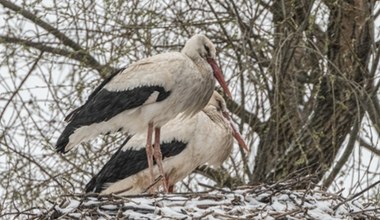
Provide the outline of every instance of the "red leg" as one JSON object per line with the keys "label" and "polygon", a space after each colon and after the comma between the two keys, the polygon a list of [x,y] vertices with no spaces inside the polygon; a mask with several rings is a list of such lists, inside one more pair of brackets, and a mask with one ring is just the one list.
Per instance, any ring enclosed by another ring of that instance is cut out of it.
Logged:
{"label": "red leg", "polygon": [[150,176],[150,184],[152,184],[154,180],[153,165],[153,150],[152,143],[153,127],[153,123],[149,123],[148,128],[147,136],[146,151],[148,163],[149,170]]}
{"label": "red leg", "polygon": [[167,179],[164,173],[162,162],[162,155],[160,147],[160,129],[161,128],[157,127],[155,129],[155,135],[154,152],[154,157],[156,162],[159,169],[160,175],[161,175],[163,179],[162,183],[163,181],[164,192],[168,193],[168,188]]}

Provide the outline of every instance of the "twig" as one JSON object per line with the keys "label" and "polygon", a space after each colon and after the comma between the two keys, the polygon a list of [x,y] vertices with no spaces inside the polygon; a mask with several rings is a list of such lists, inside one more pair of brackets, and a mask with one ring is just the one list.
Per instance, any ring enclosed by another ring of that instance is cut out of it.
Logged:
{"label": "twig", "polygon": [[304,210],[300,208],[298,209],[297,209],[286,212],[276,215],[272,216],[276,219],[278,219],[282,217],[286,217],[285,216],[297,213],[304,211]]}
{"label": "twig", "polygon": [[144,193],[148,192],[151,188],[157,184],[162,178],[162,176],[160,176],[156,178],[154,182],[147,187],[144,191]]}
{"label": "twig", "polygon": [[12,37],[1,35],[0,36],[0,43],[11,43],[20,45],[34,48],[41,51],[42,52],[47,52],[52,54],[59,55],[84,63],[86,65],[95,69],[100,73],[103,73],[108,71],[112,72],[116,70],[110,67],[101,65],[99,63],[95,63],[89,59],[86,58],[89,56],[86,52],[80,51],[72,51],[65,49],[61,49],[61,48],[49,46],[43,43],[30,41],[29,40]]}
{"label": "twig", "polygon": [[355,194],[349,198],[348,198],[335,206],[333,209],[334,211],[343,204],[352,200],[361,195],[378,184],[380,183],[380,179],[379,181],[377,181],[369,186],[363,190]]}
{"label": "twig", "polygon": [[8,106],[19,91],[23,85],[29,77],[36,67],[38,63],[42,57],[42,56],[44,52],[42,51],[39,55],[29,71],[23,79],[19,85],[8,100],[3,109],[0,115],[0,120],[1,120]]}
{"label": "twig", "polygon": [[375,211],[380,212],[380,208],[375,208],[371,209],[368,209],[359,211],[351,212],[351,214],[362,214],[363,213]]}
{"label": "twig", "polygon": [[82,56],[82,61],[86,61],[92,67],[102,73],[106,70],[109,70],[107,66],[102,65],[92,56],[84,49],[78,44],[68,37],[63,33],[43,20],[34,13],[29,12],[31,11],[26,10],[11,2],[6,0],[0,0],[0,4],[9,9],[21,15],[47,31],[54,36],[65,45],[73,49],[74,51]]}
{"label": "twig", "polygon": [[380,149],[378,149],[374,146],[373,146],[363,139],[364,138],[358,137],[358,141],[360,145],[361,146],[365,148],[378,156],[380,156]]}
{"label": "twig", "polygon": [[341,170],[344,165],[350,157],[354,148],[358,134],[359,134],[359,130],[362,118],[355,117],[355,120],[354,125],[350,133],[350,137],[347,145],[342,155],[337,162],[328,176],[323,182],[323,187],[328,188],[332,183],[335,179],[338,174]]}
{"label": "twig", "polygon": [[215,212],[214,210],[210,210],[212,211],[207,211],[201,215],[197,217],[192,218],[195,220],[200,219],[198,220],[203,219],[207,216]]}
{"label": "twig", "polygon": [[202,183],[198,183],[198,185],[208,188],[219,191],[226,193],[227,193],[229,192],[221,188],[209,185]]}

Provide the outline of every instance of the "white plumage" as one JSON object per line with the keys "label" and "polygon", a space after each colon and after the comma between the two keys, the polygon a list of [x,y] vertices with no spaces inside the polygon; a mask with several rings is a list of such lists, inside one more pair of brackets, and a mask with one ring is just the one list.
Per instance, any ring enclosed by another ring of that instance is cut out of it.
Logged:
{"label": "white plumage", "polygon": [[[225,102],[219,94],[216,91],[205,108],[193,117],[189,118],[185,118],[179,115],[162,127],[161,141],[161,145],[164,158],[163,161],[164,174],[168,177],[168,185],[172,186],[177,182],[183,179],[199,166],[205,164],[219,166],[229,156],[233,143],[233,136],[237,139],[240,145],[246,149],[246,146],[240,135],[233,126],[228,116]],[[119,193],[123,195],[136,194],[144,192],[150,184],[149,177],[149,173],[145,157],[138,155],[145,146],[145,135],[140,134],[132,137],[113,157],[105,166],[90,182],[86,187],[86,191],[102,192],[102,194]],[[154,177],[156,178],[160,175],[156,165],[154,168]],[[175,154],[171,151],[177,151]]]}
{"label": "white plumage", "polygon": [[229,96],[231,95],[220,70],[215,61],[216,53],[215,47],[208,38],[203,35],[196,35],[190,38],[181,52],[166,53],[150,57],[136,62],[114,74],[97,88],[84,105],[70,113],[66,119],[69,123],[59,138],[56,146],[58,151],[65,152],[80,143],[95,137],[100,134],[118,131],[122,131],[128,134],[134,134],[148,131],[146,141],[148,160],[151,166],[153,162],[152,154],[153,150],[152,146],[153,128],[155,133],[154,156],[158,165],[162,171],[159,143],[160,135],[160,128],[168,121],[181,113],[185,116],[192,116],[204,108],[211,96],[215,86],[215,77]]}

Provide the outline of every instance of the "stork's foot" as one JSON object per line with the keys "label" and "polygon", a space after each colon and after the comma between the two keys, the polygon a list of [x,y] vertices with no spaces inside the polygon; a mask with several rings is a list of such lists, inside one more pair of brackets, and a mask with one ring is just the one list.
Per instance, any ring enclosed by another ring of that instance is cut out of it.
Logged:
{"label": "stork's foot", "polygon": [[[153,164],[153,148],[152,144],[153,128],[153,123],[149,123],[148,126],[147,139],[146,148],[147,160],[148,162],[150,183],[151,185],[154,183],[155,177],[154,179]],[[151,187],[148,191],[150,192],[148,193],[153,193],[152,190],[154,190],[154,187]]]}
{"label": "stork's foot", "polygon": [[162,155],[160,145],[160,129],[161,128],[157,127],[155,128],[155,132],[154,151],[154,155],[153,153],[158,169],[159,169],[159,173],[162,178],[163,188],[165,193],[167,193],[169,192],[168,188],[168,184],[167,179],[165,175],[162,163]]}
{"label": "stork's foot", "polygon": [[157,148],[155,145],[154,150],[154,157],[156,161],[159,171],[163,188],[164,192],[167,193],[169,192],[168,179],[164,173],[164,171],[162,163],[162,155],[160,150],[159,153],[156,149],[160,147],[158,146]]}
{"label": "stork's foot", "polygon": [[170,191],[169,186],[168,179],[165,175],[161,174],[162,178],[162,185],[165,193],[169,193]]}

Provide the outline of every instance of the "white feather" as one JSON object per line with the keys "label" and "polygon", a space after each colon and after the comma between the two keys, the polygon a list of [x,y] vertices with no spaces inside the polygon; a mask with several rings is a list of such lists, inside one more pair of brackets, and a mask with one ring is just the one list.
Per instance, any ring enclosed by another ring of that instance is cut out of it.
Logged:
{"label": "white feather", "polygon": [[[181,114],[161,128],[161,142],[171,142],[173,139],[186,142],[188,143],[187,147],[179,154],[175,156],[167,158],[163,160],[163,166],[165,173],[169,178],[169,185],[173,185],[191,173],[194,169],[203,164],[220,165],[228,156],[231,150],[233,142],[232,132],[228,122],[224,119],[220,111],[217,111],[217,108],[208,106],[207,111],[202,111],[190,118],[183,118]],[[100,193],[105,194],[120,192],[129,188],[131,189],[120,194],[124,195],[135,194],[143,192],[150,184],[148,169],[146,169],[127,178],[111,184],[104,190]],[[140,150],[145,148],[146,137],[143,133],[132,137],[129,141],[123,148],[124,151],[128,149]],[[154,171],[155,177],[160,176],[156,165]]]}
{"label": "white feather", "polygon": [[170,91],[170,95],[164,100],[157,102],[157,96],[153,95],[141,106],[131,109],[123,111],[107,121],[84,126],[76,129],[74,133],[70,135],[67,148],[70,148],[80,143],[93,138],[99,134],[117,131],[121,128],[129,134],[146,133],[146,129],[149,123],[153,122],[155,127],[161,127],[171,119],[181,113],[185,116],[191,116],[204,108],[211,96],[215,86],[215,81],[212,69],[205,59],[201,57],[200,51],[204,50],[204,44],[211,48],[212,56],[215,56],[215,48],[209,40],[202,35],[196,35],[188,41],[181,53],[175,52],[161,54],[141,60],[131,65],[113,78],[113,79],[103,87],[110,91],[124,91],[143,86],[162,86],[166,91]]}

